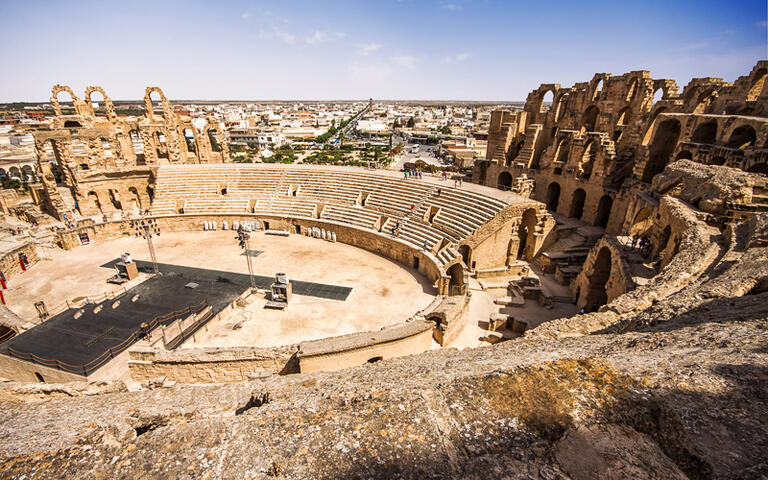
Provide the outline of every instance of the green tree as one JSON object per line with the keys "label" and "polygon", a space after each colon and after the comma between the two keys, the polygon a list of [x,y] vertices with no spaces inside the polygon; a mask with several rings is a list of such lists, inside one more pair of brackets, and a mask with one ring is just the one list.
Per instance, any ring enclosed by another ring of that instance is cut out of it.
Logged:
{"label": "green tree", "polygon": [[414,117],[410,117],[407,123],[407,127],[410,128],[414,128],[415,124],[415,120]]}
{"label": "green tree", "polygon": [[451,130],[449,126],[445,125],[440,130],[441,133],[446,135],[451,134]]}

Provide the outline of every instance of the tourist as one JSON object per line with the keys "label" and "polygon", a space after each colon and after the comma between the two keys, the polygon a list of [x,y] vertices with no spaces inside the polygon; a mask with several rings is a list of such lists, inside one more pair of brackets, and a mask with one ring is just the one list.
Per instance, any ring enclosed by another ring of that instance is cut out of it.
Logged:
{"label": "tourist", "polygon": [[404,170],[404,179],[408,180],[407,179],[408,177],[408,171],[406,170]]}
{"label": "tourist", "polygon": [[423,243],[423,248],[426,252],[427,250],[428,244],[426,238]]}
{"label": "tourist", "polygon": [[435,195],[439,197],[441,194],[441,190],[439,187],[437,190],[437,195]]}

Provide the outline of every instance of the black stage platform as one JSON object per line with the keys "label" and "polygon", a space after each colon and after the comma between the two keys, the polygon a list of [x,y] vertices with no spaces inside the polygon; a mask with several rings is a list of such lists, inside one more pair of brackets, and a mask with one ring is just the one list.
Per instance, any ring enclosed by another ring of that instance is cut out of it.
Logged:
{"label": "black stage platform", "polygon": [[[130,289],[120,297],[97,304],[89,304],[81,309],[72,308],[52,317],[41,324],[3,343],[0,347],[0,353],[29,361],[29,354],[52,361],[55,369],[55,361],[77,366],[86,365],[103,356],[109,349],[121,345],[145,322],[150,322],[153,318],[205,302],[212,307],[214,316],[231,303],[250,286],[249,275],[165,264],[159,264],[162,275],[153,277]],[[295,294],[340,300],[346,300],[352,288],[297,281],[292,281]],[[274,278],[260,276],[256,278],[258,287],[268,289]],[[140,271],[151,271],[151,262],[137,261]],[[101,266],[110,269],[120,260],[116,259]],[[197,283],[199,287],[192,289],[184,286],[190,282]],[[9,348],[26,355],[9,354]],[[160,324],[169,324],[177,319],[173,317]],[[84,311],[77,319],[75,315],[80,309]],[[98,313],[94,311],[99,304],[102,308]],[[115,308],[111,307],[118,299],[119,303]],[[50,363],[37,362],[51,367]],[[136,301],[130,301],[138,294]]]}

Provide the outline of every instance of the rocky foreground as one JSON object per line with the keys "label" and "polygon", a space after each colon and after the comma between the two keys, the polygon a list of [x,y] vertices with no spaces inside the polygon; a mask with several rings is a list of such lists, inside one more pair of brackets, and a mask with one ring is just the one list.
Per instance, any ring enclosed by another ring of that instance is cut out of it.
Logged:
{"label": "rocky foreground", "polygon": [[[334,373],[274,377],[250,383],[203,386],[174,386],[131,393],[123,391],[90,395],[85,391],[37,393],[34,389],[5,388],[0,416],[0,478],[47,478],[136,479],[140,478],[217,479],[296,478],[602,478],[766,478],[768,472],[768,321],[765,317],[715,320],[704,317],[696,324],[675,326],[674,322],[632,333],[513,342],[464,352],[447,350],[387,361]],[[733,302],[733,314],[755,303],[768,304],[768,293]]]}

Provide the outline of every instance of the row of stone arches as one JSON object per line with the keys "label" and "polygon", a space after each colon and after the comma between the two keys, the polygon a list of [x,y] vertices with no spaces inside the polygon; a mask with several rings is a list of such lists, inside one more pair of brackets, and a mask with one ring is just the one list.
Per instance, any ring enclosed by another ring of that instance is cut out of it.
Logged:
{"label": "row of stone arches", "polygon": [[[613,205],[613,197],[607,194],[603,194],[598,202],[597,211],[594,222],[594,225],[606,228],[609,222]],[[577,188],[572,195],[570,204],[567,211],[569,217],[581,220],[584,213],[584,209],[587,198],[587,194],[585,190],[581,188]],[[561,188],[560,183],[553,182],[548,185],[545,202],[548,210],[558,212],[561,208],[560,204]]]}
{"label": "row of stone arches", "polygon": [[35,182],[37,178],[37,174],[31,165],[24,165],[20,167],[18,166],[12,166],[7,169],[5,168],[0,168],[0,177],[5,177],[16,178],[23,182]]}

